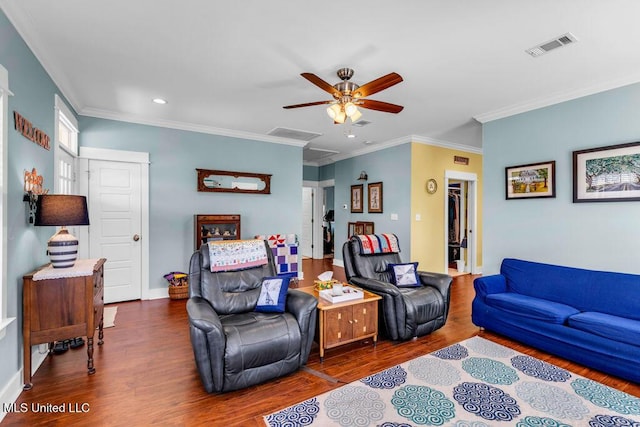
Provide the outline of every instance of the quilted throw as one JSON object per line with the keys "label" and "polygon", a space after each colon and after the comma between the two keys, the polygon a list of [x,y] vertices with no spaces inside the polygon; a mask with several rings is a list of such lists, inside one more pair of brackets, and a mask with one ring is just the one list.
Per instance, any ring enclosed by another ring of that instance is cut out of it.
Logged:
{"label": "quilted throw", "polygon": [[229,241],[212,241],[208,242],[211,267],[211,272],[231,271],[249,268],[268,264],[267,251],[263,240],[231,240]]}
{"label": "quilted throw", "polygon": [[396,253],[400,252],[398,240],[396,234],[372,234],[370,235],[359,235],[353,236],[358,240],[360,248],[360,255],[367,255],[385,253]]}
{"label": "quilted throw", "polygon": [[296,234],[272,234],[268,235],[255,235],[255,239],[266,240],[271,248],[277,247],[285,244],[290,245],[297,244],[297,238]]}

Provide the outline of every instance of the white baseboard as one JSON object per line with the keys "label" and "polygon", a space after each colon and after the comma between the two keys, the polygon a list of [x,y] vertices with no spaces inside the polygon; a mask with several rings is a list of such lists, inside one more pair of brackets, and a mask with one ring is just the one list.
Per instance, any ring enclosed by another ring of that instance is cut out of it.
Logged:
{"label": "white baseboard", "polygon": [[4,418],[8,413],[4,410],[11,404],[15,402],[23,390],[23,384],[22,380],[24,371],[20,370],[13,375],[13,376],[4,387],[0,393],[0,401],[2,404],[2,408],[0,408],[0,424]]}
{"label": "white baseboard", "polygon": [[169,298],[168,289],[169,288],[152,288],[154,289],[149,289],[143,297],[142,299],[145,300],[152,300],[156,299]]}
{"label": "white baseboard", "polygon": [[338,259],[334,258],[333,261],[333,265],[344,268],[344,263],[342,259]]}

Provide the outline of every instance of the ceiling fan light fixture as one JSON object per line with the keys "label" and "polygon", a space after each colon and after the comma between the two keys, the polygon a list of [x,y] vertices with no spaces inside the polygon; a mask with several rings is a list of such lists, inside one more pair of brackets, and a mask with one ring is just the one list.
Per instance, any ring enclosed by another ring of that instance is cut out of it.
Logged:
{"label": "ceiling fan light fixture", "polygon": [[339,115],[341,111],[341,108],[339,104],[333,104],[327,108],[327,113],[331,119],[336,120],[336,119]]}
{"label": "ceiling fan light fixture", "polygon": [[345,121],[347,117],[344,111],[341,109],[334,119],[335,122],[341,124],[343,124]]}
{"label": "ceiling fan light fixture", "polygon": [[354,112],[350,117],[351,120],[353,124],[354,123],[359,120],[362,116],[362,113],[356,108],[355,114]]}
{"label": "ceiling fan light fixture", "polygon": [[358,108],[357,107],[354,103],[350,102],[346,102],[348,103],[344,104],[344,108],[345,114],[349,117],[351,117],[358,112]]}

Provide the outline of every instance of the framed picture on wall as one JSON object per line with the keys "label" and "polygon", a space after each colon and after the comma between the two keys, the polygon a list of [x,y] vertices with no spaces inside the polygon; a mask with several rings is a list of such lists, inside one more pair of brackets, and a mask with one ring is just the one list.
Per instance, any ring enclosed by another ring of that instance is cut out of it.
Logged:
{"label": "framed picture on wall", "polygon": [[382,182],[368,184],[368,213],[383,213],[383,186]]}
{"label": "framed picture on wall", "polygon": [[351,185],[351,213],[363,213],[363,190],[364,186],[361,184],[357,185]]}
{"label": "framed picture on wall", "polygon": [[573,152],[573,203],[586,202],[640,201],[640,142],[623,144],[582,150]]}
{"label": "framed picture on wall", "polygon": [[516,199],[539,198],[556,198],[555,181],[555,161],[549,161],[547,162],[507,167],[505,167],[506,200]]}

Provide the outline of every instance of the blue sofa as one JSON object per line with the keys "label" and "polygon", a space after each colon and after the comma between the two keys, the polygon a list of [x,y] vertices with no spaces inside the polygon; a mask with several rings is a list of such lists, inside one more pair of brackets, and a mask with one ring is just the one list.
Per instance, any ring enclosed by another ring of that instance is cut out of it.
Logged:
{"label": "blue sofa", "polygon": [[500,274],[477,278],[474,282],[476,294],[472,304],[472,319],[474,324],[567,359],[632,381],[640,383],[640,275],[587,270],[506,258],[502,261]]}

